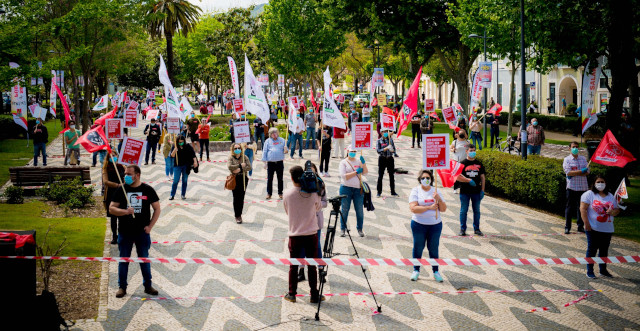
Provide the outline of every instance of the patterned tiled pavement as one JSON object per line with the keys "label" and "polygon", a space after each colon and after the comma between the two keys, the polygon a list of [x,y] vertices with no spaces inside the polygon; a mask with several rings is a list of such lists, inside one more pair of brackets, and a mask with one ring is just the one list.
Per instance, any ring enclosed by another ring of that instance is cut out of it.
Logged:
{"label": "patterned tiled pavement", "polygon": [[[152,264],[153,283],[163,297],[197,297],[201,299],[163,300],[145,300],[139,266],[131,265],[129,293],[124,299],[117,299],[117,263],[104,264],[100,317],[95,321],[80,321],[72,328],[78,330],[148,330],[368,329],[392,330],[405,329],[584,329],[640,329],[640,265],[628,264],[609,266],[615,278],[591,280],[585,277],[584,266],[441,266],[444,283],[435,283],[430,270],[423,268],[419,282],[409,281],[411,267],[372,266],[368,271],[375,292],[421,291],[566,289],[603,290],[569,308],[562,305],[583,296],[578,292],[381,295],[377,297],[382,306],[382,314],[373,315],[371,309],[376,306],[370,296],[348,296],[330,297],[323,303],[319,323],[313,320],[316,306],[308,303],[309,297],[299,298],[297,303],[289,303],[280,298],[263,297],[284,294],[287,288],[287,266],[245,266]],[[154,244],[149,255],[153,257],[231,257],[235,258],[288,257],[286,237],[287,221],[280,201],[264,202],[266,172],[258,162],[247,192],[245,207],[242,225],[236,224],[233,217],[230,192],[223,190],[223,181],[228,172],[225,163],[204,163],[201,172],[190,176],[186,205],[174,205],[182,200],[168,201],[170,186],[164,175],[164,163],[161,159],[157,164],[143,167],[143,180],[153,185],[161,197],[162,215],[152,232],[152,241],[195,240],[215,242],[210,243]],[[457,238],[459,201],[450,189],[439,189],[449,208],[443,215],[444,225],[440,248],[441,258],[487,258],[576,257],[584,256],[587,241],[583,234],[562,235],[563,220],[490,197],[483,199],[481,227],[487,237]],[[387,176],[382,200],[374,198],[375,212],[365,212],[364,230],[367,236],[353,238],[361,257],[382,258],[411,257],[410,215],[407,200],[410,191],[417,183],[414,177],[419,166],[418,149],[412,149],[402,137],[398,143],[400,157],[396,161],[396,166],[409,170],[409,174],[396,176],[396,185],[400,198],[389,197]],[[369,292],[359,267],[331,267],[325,293]],[[638,255],[640,245],[614,237],[609,255]],[[337,175],[338,159],[332,159],[330,166],[331,177],[325,178],[330,196],[336,195],[340,184]],[[374,186],[377,179],[377,158],[374,151],[364,151],[370,170],[367,180]],[[336,237],[335,251],[347,254],[352,252],[347,238]],[[117,246],[105,245],[105,255],[118,256]],[[213,153],[212,160],[226,160],[227,153]],[[530,313],[526,312],[536,307],[550,307],[549,311]],[[317,162],[315,151],[304,151],[304,156]],[[100,171],[92,167],[92,178],[99,182]],[[305,281],[299,285],[300,293],[308,293],[308,286]],[[348,220],[353,230],[356,217],[352,210]],[[303,162],[297,159],[284,162],[287,167]],[[53,145],[48,155],[62,154]],[[286,179],[285,189],[292,185]]]}

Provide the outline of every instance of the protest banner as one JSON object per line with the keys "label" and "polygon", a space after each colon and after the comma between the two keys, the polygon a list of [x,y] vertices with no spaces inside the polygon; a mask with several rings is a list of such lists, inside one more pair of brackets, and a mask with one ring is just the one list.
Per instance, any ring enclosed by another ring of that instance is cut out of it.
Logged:
{"label": "protest banner", "polygon": [[385,93],[378,93],[376,96],[377,105],[382,106],[386,106],[387,104],[387,97]]}
{"label": "protest banner", "polygon": [[425,113],[428,113],[435,112],[435,99],[425,99],[424,105],[424,109]]}
{"label": "protest banner", "polygon": [[106,122],[105,129],[107,139],[123,139],[124,133],[123,135],[124,120],[120,118],[113,118],[109,119],[106,119],[105,124]]}
{"label": "protest banner", "polygon": [[343,94],[339,94],[338,96],[337,94],[337,101],[342,104],[344,104],[345,100],[345,96]]}
{"label": "protest banner", "polygon": [[449,134],[426,134],[422,136],[423,168],[424,169],[449,169]]}
{"label": "protest banner", "polygon": [[401,115],[399,119],[398,130],[397,135],[400,136],[402,132],[407,126],[413,117],[418,111],[418,96],[419,92],[420,78],[422,74],[422,67],[420,67],[418,72],[411,85],[408,93],[403,103],[402,111]]}
{"label": "protest banner", "polygon": [[267,101],[267,99],[262,88],[257,81],[247,57],[245,53],[245,68],[244,77],[245,81],[244,86],[245,89],[244,94],[245,101],[244,102],[244,108],[250,113],[255,115],[265,123],[270,120],[270,110]]}
{"label": "protest banner", "polygon": [[165,120],[166,122],[167,115],[166,111],[165,113],[162,113],[160,117],[160,121],[164,122]]}
{"label": "protest banner", "polygon": [[138,165],[142,164],[143,155],[146,148],[146,141],[132,138],[127,136],[124,139],[122,146],[121,152],[118,159],[118,164],[129,165]]}
{"label": "protest banner", "polygon": [[478,72],[479,82],[480,86],[484,88],[491,88],[492,76],[492,62],[488,62],[482,61],[479,64]]}
{"label": "protest banner", "polygon": [[278,74],[278,86],[280,89],[284,89],[285,79],[284,75],[280,74]]}
{"label": "protest banner", "polygon": [[167,129],[168,133],[172,134],[176,134],[180,133],[180,118],[176,117],[168,117],[167,120]]}
{"label": "protest banner", "polygon": [[154,99],[155,99],[155,91],[151,90],[148,90],[147,93],[147,98]]}
{"label": "protest banner", "polygon": [[76,145],[79,145],[83,147],[90,153],[92,153],[101,150],[107,150],[110,154],[111,150],[107,138],[103,130],[102,126],[95,126],[94,128],[88,131],[76,140]]}
{"label": "protest banner", "polygon": [[453,107],[448,107],[441,110],[445,121],[447,123],[453,123],[457,121],[457,116],[455,111]]}
{"label": "protest banner", "polygon": [[28,107],[33,117],[42,119],[42,121],[46,120],[47,111],[49,111],[45,108],[40,107],[38,104],[33,104]]}
{"label": "protest banner", "polygon": [[[214,112],[214,107],[212,105],[208,105],[210,106],[207,106],[207,113],[209,114],[213,114]],[[234,103],[237,100],[239,99],[234,99]]]}
{"label": "protest banner", "polygon": [[230,70],[230,72],[232,83],[234,90],[235,91],[239,91],[239,81],[236,63],[232,57],[228,56],[227,58]]}
{"label": "protest banner", "polygon": [[352,122],[352,141],[351,146],[353,146],[355,150],[364,150],[371,149],[372,145],[373,135],[372,133],[373,129],[373,123],[369,122]]}
{"label": "protest banner", "polygon": [[382,125],[381,130],[390,130],[395,133],[395,117],[391,115],[383,113],[382,115],[381,113],[382,119]]}
{"label": "protest banner", "polygon": [[[588,128],[597,122],[597,111],[595,107],[595,96],[600,83],[601,67],[600,63],[598,63],[597,67],[590,70],[591,71],[585,70],[583,75],[582,86],[581,118],[582,132],[583,135]],[[590,61],[586,67],[589,68]]]}
{"label": "protest banner", "polygon": [[124,127],[127,128],[137,128],[138,126],[138,114],[137,110],[133,110],[129,109],[125,111],[124,116]]}
{"label": "protest banner", "polygon": [[244,109],[243,99],[236,99],[233,101],[234,109],[235,113],[241,114],[245,112]]}
{"label": "protest banner", "polygon": [[384,87],[384,69],[382,68],[374,68],[373,79],[374,77],[374,86],[377,87]]}
{"label": "protest banner", "polygon": [[234,138],[236,143],[245,143],[250,142],[251,137],[249,124],[248,121],[239,121],[233,123],[234,134]]}

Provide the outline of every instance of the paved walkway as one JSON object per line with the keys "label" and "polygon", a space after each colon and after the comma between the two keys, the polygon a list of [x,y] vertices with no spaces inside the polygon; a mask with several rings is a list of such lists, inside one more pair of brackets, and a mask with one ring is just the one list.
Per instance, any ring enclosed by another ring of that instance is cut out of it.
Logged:
{"label": "paved walkway", "polygon": [[[410,282],[411,267],[378,266],[367,269],[375,292],[435,292],[465,290],[541,290],[546,289],[603,290],[572,306],[562,306],[584,295],[580,292],[426,294],[382,295],[376,297],[382,305],[382,314],[373,315],[371,309],[376,306],[370,296],[329,296],[322,306],[320,323],[313,320],[316,306],[308,303],[308,297],[300,298],[297,303],[289,303],[278,297],[287,291],[287,266],[243,266],[152,264],[154,286],[160,291],[160,297],[189,299],[153,300],[143,293],[141,274],[137,265],[131,265],[129,293],[125,298],[117,299],[117,263],[105,264],[102,280],[104,284],[99,321],[81,321],[73,330],[180,330],[337,329],[421,330],[432,329],[640,329],[640,266],[636,264],[613,265],[609,267],[615,278],[586,279],[584,266],[455,266],[441,267],[445,283],[435,283],[430,270],[424,269],[418,282]],[[266,172],[258,162],[248,187],[242,225],[234,223],[230,192],[223,190],[224,180],[228,172],[224,162],[204,163],[200,173],[190,175],[187,200],[168,201],[170,186],[164,175],[164,161],[143,167],[142,179],[156,188],[161,198],[162,215],[152,233],[153,241],[214,241],[205,243],[153,244],[150,253],[151,257],[202,257],[237,258],[288,257],[286,235],[288,221],[278,200],[265,201]],[[586,240],[583,234],[562,235],[563,220],[489,197],[482,201],[481,227],[487,237],[457,237],[460,202],[450,189],[439,189],[449,208],[443,215],[444,225],[440,248],[441,258],[487,258],[576,257],[584,256]],[[397,166],[410,170],[408,175],[396,175],[396,186],[401,198],[390,198],[386,175],[383,198],[374,200],[375,212],[365,212],[364,238],[352,238],[362,258],[411,258],[412,243],[407,199],[411,188],[417,185],[415,177],[420,159],[412,155],[407,138],[402,138],[398,143],[400,157],[396,161]],[[356,267],[331,267],[325,293],[369,292],[361,271]],[[609,255],[637,255],[640,250],[639,244],[614,237]],[[329,196],[337,195],[339,184],[337,173],[338,159],[332,159],[330,166],[332,177],[326,178]],[[373,187],[377,178],[377,159],[373,150],[364,152],[371,172],[366,178]],[[336,237],[334,251],[346,253],[351,251],[348,239]],[[117,247],[105,244],[105,255],[118,256]],[[229,153],[213,153],[212,161],[225,161]],[[551,311],[526,313],[536,307],[549,307]],[[94,182],[99,182],[100,172],[96,168],[91,171]],[[305,151],[304,156],[316,161],[315,151]],[[299,285],[300,293],[308,293],[308,285],[304,282]],[[352,210],[348,223],[354,228],[355,216]],[[285,161],[286,168],[303,161]],[[285,189],[291,187],[290,180],[285,179]],[[104,239],[111,238],[108,229]]]}

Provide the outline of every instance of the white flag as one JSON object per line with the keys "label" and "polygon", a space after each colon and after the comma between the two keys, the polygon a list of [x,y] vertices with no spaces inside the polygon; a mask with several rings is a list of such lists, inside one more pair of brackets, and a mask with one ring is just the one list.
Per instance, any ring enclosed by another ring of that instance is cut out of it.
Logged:
{"label": "white flag", "polygon": [[[244,95],[245,98],[244,103],[245,110],[257,116],[265,123],[270,119],[270,113],[266,98],[260,84],[255,77],[246,54],[245,55],[245,69],[244,86],[245,90]],[[236,95],[238,95],[240,91],[236,91]]]}
{"label": "white flag", "polygon": [[344,119],[331,95],[330,85],[332,81],[329,70],[328,66],[323,75],[325,88],[324,92],[324,96],[322,118],[322,124],[333,127],[338,127],[342,129],[346,129]]}
{"label": "white flag", "polygon": [[183,113],[185,116],[193,111],[193,109],[188,100],[186,96],[183,96],[181,99],[180,106],[182,107],[183,111]]}
{"label": "white flag", "polygon": [[626,206],[624,206],[620,205],[622,201],[622,199],[628,199],[628,192],[626,187],[625,178],[622,178],[622,180],[617,189],[615,193],[615,197],[618,204],[618,207],[623,210],[626,210]]}
{"label": "white flag", "polygon": [[296,133],[298,131],[297,124],[298,124],[297,117],[298,112],[294,104],[293,103],[291,98],[289,98],[289,104],[288,123],[289,129],[292,133]]}
{"label": "white flag", "polygon": [[56,117],[56,102],[57,92],[55,88],[56,74],[55,70],[51,70],[52,75],[50,93],[50,111],[54,118]]}
{"label": "white flag", "polygon": [[106,109],[108,106],[108,95],[105,95],[101,97],[99,101],[93,108],[94,111],[98,111]]}
{"label": "white flag", "polygon": [[601,71],[601,63],[599,60],[598,66],[590,71],[586,70],[590,66],[588,62],[583,75],[582,88],[581,118],[582,128],[582,135],[591,126],[596,123],[598,119],[595,107],[595,98],[597,89],[599,86]]}
{"label": "white flag", "polygon": [[166,104],[168,116],[173,117],[177,115],[183,121],[185,121],[186,117],[184,113],[180,112],[178,98],[177,93],[171,83],[162,55],[160,55],[160,67],[158,72],[160,81],[163,85],[165,94]]}
{"label": "white flag", "polygon": [[327,94],[327,93],[329,93],[328,95],[331,97],[330,87],[332,80],[330,75],[329,66],[327,66],[327,67],[324,73],[323,72],[324,86],[324,91],[326,96]]}
{"label": "white flag", "polygon": [[[232,83],[234,91],[235,99],[238,99],[239,97],[240,92],[239,87],[239,81],[236,63],[232,57],[228,56],[228,60],[230,71]],[[246,85],[246,72],[245,74],[245,87]],[[246,59],[246,54],[245,57]]]}
{"label": "white flag", "polygon": [[46,120],[46,115],[48,110],[45,108],[40,107],[38,104],[33,104],[28,107],[31,113],[34,118],[39,118],[43,120],[43,121]]}

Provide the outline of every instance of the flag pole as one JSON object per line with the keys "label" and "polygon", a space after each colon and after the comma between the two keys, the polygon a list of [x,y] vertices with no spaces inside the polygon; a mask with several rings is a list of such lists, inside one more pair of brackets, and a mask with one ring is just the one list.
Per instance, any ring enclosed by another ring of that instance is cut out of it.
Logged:
{"label": "flag pole", "polygon": [[[246,178],[244,173],[244,169],[242,169],[241,174],[243,178],[244,191],[245,190],[246,192]],[[245,148],[244,148],[241,143],[242,153],[242,160],[243,162],[244,161],[245,155]]]}
{"label": "flag pole", "polygon": [[[114,163],[114,169],[116,173],[121,187],[124,193],[126,202],[127,202],[127,208],[130,208],[130,204],[129,200],[126,195],[127,193],[124,187],[121,176],[120,175],[117,167],[117,163]],[[110,159],[112,157],[111,150],[109,150],[109,155]],[[135,220],[135,213],[131,215]]]}
{"label": "flag pole", "polygon": [[320,145],[318,149],[318,158],[321,163],[321,151],[323,139],[323,131],[324,133],[322,122],[322,118],[320,121],[320,134],[321,138],[320,141]]}
{"label": "flag pole", "polygon": [[[437,195],[437,187],[438,189],[437,180],[437,171],[434,171],[433,174],[434,176],[435,192]],[[437,206],[436,209],[436,221],[439,215],[439,206]],[[437,200],[436,203],[437,205]]]}

